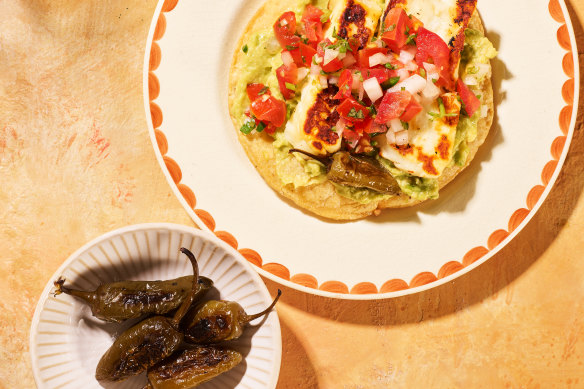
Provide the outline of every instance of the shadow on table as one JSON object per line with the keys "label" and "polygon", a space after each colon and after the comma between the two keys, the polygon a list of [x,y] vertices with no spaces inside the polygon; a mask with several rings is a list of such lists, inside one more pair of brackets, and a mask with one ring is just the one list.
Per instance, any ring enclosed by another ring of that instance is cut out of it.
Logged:
{"label": "shadow on table", "polygon": [[[282,301],[308,313],[332,320],[356,324],[381,326],[413,323],[448,315],[480,302],[496,294],[523,274],[551,245],[572,214],[581,196],[584,186],[582,170],[584,163],[583,105],[581,102],[579,109],[574,137],[564,166],[554,187],[538,212],[525,228],[509,244],[493,257],[477,268],[449,283],[415,294],[391,299],[372,301],[356,301],[336,300],[307,294],[282,286],[264,278],[272,294],[280,287],[283,291]],[[576,17],[572,17],[576,36],[584,36],[584,32]],[[580,96],[584,96],[584,84],[580,84]],[[572,7],[568,5],[571,15],[575,15]],[[584,50],[581,46],[579,52]]]}

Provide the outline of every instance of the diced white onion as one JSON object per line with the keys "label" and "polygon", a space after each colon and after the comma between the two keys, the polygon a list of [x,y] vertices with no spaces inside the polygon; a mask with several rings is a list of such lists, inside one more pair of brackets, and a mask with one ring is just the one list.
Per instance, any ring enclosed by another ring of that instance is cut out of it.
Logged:
{"label": "diced white onion", "polygon": [[429,73],[438,73],[438,71],[437,67],[433,64],[428,63],[424,62],[423,65],[424,69]]}
{"label": "diced white onion", "polygon": [[401,68],[397,70],[397,76],[399,76],[401,80],[403,80],[407,79],[410,75],[410,74],[408,70],[404,68]]}
{"label": "diced white onion", "polygon": [[282,51],[281,55],[283,63],[286,67],[288,67],[293,63],[294,63],[293,57],[289,51]]}
{"label": "diced white onion", "polygon": [[298,81],[302,81],[308,75],[310,71],[308,68],[299,68],[298,71],[298,77],[297,75]]}
{"label": "diced white onion", "polygon": [[337,85],[339,81],[339,77],[334,76],[330,76],[328,80],[329,84],[336,85]]}
{"label": "diced white onion", "polygon": [[400,119],[396,118],[391,120],[390,121],[388,124],[392,132],[396,133],[404,130],[404,128],[402,124]]}
{"label": "diced white onion", "polygon": [[385,64],[390,62],[391,61],[391,57],[382,53],[376,53],[369,57],[369,66],[372,67],[382,64]]}
{"label": "diced white onion", "polygon": [[367,95],[372,102],[376,101],[383,96],[383,92],[377,78],[373,77],[368,79],[363,82],[363,88],[367,94]]}
{"label": "diced white onion", "polygon": [[286,19],[281,19],[280,25],[282,26],[286,26],[288,23]]}
{"label": "diced white onion", "polygon": [[327,77],[323,75],[319,75],[319,78],[320,84],[322,88],[327,88],[328,86],[328,84]]}
{"label": "diced white onion", "polygon": [[478,81],[476,77],[470,75],[466,75],[463,79],[463,81],[466,85],[471,86],[476,86],[478,85]]}
{"label": "diced white onion", "polygon": [[418,74],[414,74],[414,75],[400,82],[388,90],[388,92],[397,92],[403,90],[405,90],[413,94],[419,93],[426,87],[427,83],[425,79]]}
{"label": "diced white onion", "polygon": [[418,65],[414,62],[412,61],[405,64],[405,68],[406,70],[414,72],[417,71],[418,67]]}
{"label": "diced white onion", "polygon": [[375,42],[378,48],[379,47],[385,47],[385,42],[384,44],[383,40],[379,39]]}
{"label": "diced white onion", "polygon": [[401,50],[399,55],[399,59],[402,63],[406,64],[410,62],[414,59],[416,51],[416,47],[408,49],[402,50]]}
{"label": "diced white onion", "polygon": [[315,64],[312,64],[310,69],[310,73],[312,76],[316,76],[320,75],[321,67]]}
{"label": "diced white onion", "polygon": [[396,143],[396,139],[395,134],[393,131],[388,131],[386,134],[386,138],[389,144],[393,144],[392,145]]}
{"label": "diced white onion", "polygon": [[273,55],[277,53],[280,49],[280,45],[276,38],[274,37],[273,37],[267,42],[266,47],[266,51],[267,49],[268,53]]}
{"label": "diced white onion", "polygon": [[346,126],[346,122],[344,118],[341,117],[338,121],[335,126],[337,133],[342,134]]}
{"label": "diced white onion", "polygon": [[409,139],[409,135],[407,130],[406,130],[395,133],[395,144],[399,146],[408,144]]}
{"label": "diced white onion", "polygon": [[323,64],[326,65],[339,56],[339,52],[338,50],[330,49],[326,48],[328,49],[325,49],[324,57],[324,61]]}
{"label": "diced white onion", "polygon": [[352,84],[352,88],[353,90],[357,90],[359,89],[362,82],[361,81],[361,75],[357,73],[353,73],[352,76],[353,80]]}
{"label": "diced white onion", "polygon": [[487,117],[488,113],[488,106],[486,104],[482,104],[481,107],[481,118],[483,118]]}
{"label": "diced white onion", "polygon": [[422,97],[428,101],[432,101],[436,99],[440,94],[440,88],[436,86],[433,82],[429,81],[430,82],[426,82],[426,86],[425,87],[422,91]]}
{"label": "diced white onion", "polygon": [[348,68],[349,67],[356,63],[356,60],[353,54],[351,53],[347,53],[345,57],[342,60],[343,66]]}

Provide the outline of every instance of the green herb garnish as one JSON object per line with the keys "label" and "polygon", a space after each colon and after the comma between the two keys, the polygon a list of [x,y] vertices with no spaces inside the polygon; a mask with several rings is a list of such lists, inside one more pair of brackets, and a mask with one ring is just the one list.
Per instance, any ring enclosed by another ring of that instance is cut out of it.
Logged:
{"label": "green herb garnish", "polygon": [[242,49],[242,50],[246,55],[248,52],[248,46],[249,45],[245,44]]}

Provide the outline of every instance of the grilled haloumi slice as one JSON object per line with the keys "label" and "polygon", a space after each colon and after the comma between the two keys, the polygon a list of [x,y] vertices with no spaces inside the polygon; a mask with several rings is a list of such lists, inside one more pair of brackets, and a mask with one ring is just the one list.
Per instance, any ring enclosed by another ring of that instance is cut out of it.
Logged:
{"label": "grilled haloumi slice", "polygon": [[429,178],[438,178],[451,162],[461,105],[455,93],[446,93],[441,96],[446,113],[444,117],[433,117],[427,113],[428,111],[438,116],[440,111],[439,104],[435,101],[409,123],[409,143],[405,146],[398,146],[389,144],[385,136],[380,136],[380,155],[384,158],[393,162],[396,167],[415,176]]}
{"label": "grilled haloumi slice", "polygon": [[[325,155],[338,151],[341,146],[341,135],[336,132],[334,128],[339,116],[335,109],[337,101],[332,98],[337,93],[337,88],[333,86],[323,89],[320,84],[319,76],[309,75],[305,85],[301,91],[301,98],[295,110],[285,128],[285,137],[294,147],[318,155]],[[330,24],[325,34],[325,38],[333,38],[335,33],[341,38],[356,38],[360,44],[360,48],[364,47],[371,39],[376,31],[378,22],[383,11],[378,1],[372,0],[338,0],[330,2],[331,13]]]}
{"label": "grilled haloumi slice", "polygon": [[460,58],[460,53],[464,45],[464,31],[467,27],[471,17],[476,8],[477,0],[386,0],[386,6],[383,15],[384,20],[391,8],[400,7],[404,9],[408,15],[413,15],[423,23],[425,28],[437,34],[447,43],[451,50],[451,66],[454,80],[458,79],[458,66]]}

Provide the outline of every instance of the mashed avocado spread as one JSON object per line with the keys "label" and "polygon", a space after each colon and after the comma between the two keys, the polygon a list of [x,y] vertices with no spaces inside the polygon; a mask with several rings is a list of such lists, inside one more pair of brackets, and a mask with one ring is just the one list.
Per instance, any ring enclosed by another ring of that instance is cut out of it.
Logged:
{"label": "mashed avocado spread", "polygon": [[[234,104],[232,110],[235,117],[240,118],[238,126],[242,124],[245,118],[244,112],[250,103],[246,93],[246,87],[250,82],[262,83],[270,88],[271,93],[277,98],[282,99],[275,71],[282,63],[279,46],[270,27],[255,33],[243,42],[247,47],[236,88]],[[295,188],[317,184],[326,181],[326,171],[323,165],[313,160],[307,160],[299,156],[287,153],[292,147],[286,140],[282,131],[274,133],[275,139],[273,143],[276,160],[276,172],[285,185],[294,185]],[[461,77],[471,74],[476,75],[479,85],[486,75],[480,73],[480,64],[488,64],[489,60],[495,57],[497,52],[489,40],[479,31],[468,28],[465,32],[465,44],[461,56],[460,73]],[[438,198],[438,180],[413,176],[395,167],[393,163],[378,156],[380,163],[396,180],[402,191],[411,198],[421,201]],[[477,134],[477,126],[480,116],[480,110],[471,118],[461,114],[455,140],[455,150],[452,162],[461,166],[465,164],[468,153],[468,142],[475,141]],[[390,198],[390,195],[381,194],[365,188],[355,188],[334,184],[338,194],[363,204]],[[325,10],[328,0],[298,0],[293,10],[299,17],[307,4],[313,4]],[[286,101],[289,115],[293,112],[300,99],[299,93],[295,98]],[[290,159],[298,160],[297,164],[286,163]]]}

